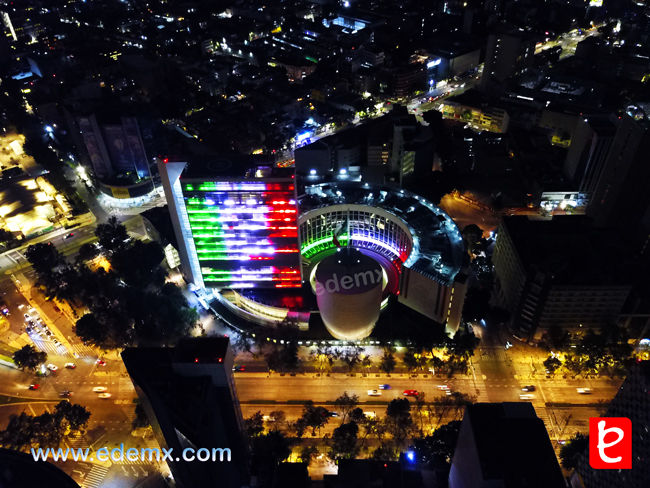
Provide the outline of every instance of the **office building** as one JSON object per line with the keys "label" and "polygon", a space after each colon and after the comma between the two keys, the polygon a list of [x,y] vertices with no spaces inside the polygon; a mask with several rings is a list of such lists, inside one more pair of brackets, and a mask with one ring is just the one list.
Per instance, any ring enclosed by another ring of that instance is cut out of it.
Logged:
{"label": "office building", "polygon": [[579,193],[593,194],[601,175],[616,133],[618,119],[607,116],[592,115],[587,118],[583,118],[578,121],[564,165],[565,176],[571,181]]}
{"label": "office building", "polygon": [[650,134],[647,121],[637,120],[626,114],[621,119],[600,177],[587,210],[587,214],[593,218],[595,225],[616,228],[627,238],[632,240],[635,250],[647,252],[650,233],[650,193],[648,189],[650,185],[650,172],[648,168],[648,154],[650,154]]}
{"label": "office building", "polygon": [[251,288],[255,287],[288,288],[301,286],[301,262],[298,239],[296,193],[292,168],[273,168],[273,163],[264,158],[234,154],[220,157],[164,158],[158,160],[158,166],[169,207],[179,247],[182,271],[187,281],[201,287],[226,288]]}
{"label": "office building", "polygon": [[[128,348],[121,353],[123,360],[161,448],[181,454],[185,448],[192,448],[196,454],[201,449],[208,449],[211,462],[187,462],[174,458],[167,463],[178,488],[204,488],[210,486],[229,488],[240,488],[249,485],[249,448],[244,435],[243,420],[232,373],[233,356],[228,337],[184,339],[175,348]],[[229,449],[223,455],[214,449]],[[219,455],[212,461],[213,452]]]}
{"label": "office building", "polygon": [[487,488],[491,487],[518,488],[566,488],[565,480],[543,421],[537,416],[531,403],[478,403],[466,407],[456,447],[454,452],[449,479],[449,488]]}
{"label": "office building", "polygon": [[616,232],[609,229],[594,228],[589,218],[584,216],[556,216],[550,221],[534,221],[525,216],[504,217],[499,228],[493,257],[496,295],[502,306],[511,312],[510,330],[520,339],[534,343],[541,341],[549,328],[554,325],[560,326],[578,338],[589,328],[598,328],[616,321],[632,287],[632,277],[638,269],[630,258],[628,249]]}
{"label": "office building", "polygon": [[483,75],[480,87],[481,91],[492,92],[495,84],[497,85],[514,76],[521,74],[533,65],[535,48],[535,39],[528,34],[514,30],[506,33],[496,34],[491,34],[488,39]]}
{"label": "office building", "polygon": [[650,413],[650,361],[642,361],[637,363],[630,369],[626,378],[618,392],[609,405],[604,417],[626,417],[632,421],[632,470],[604,469],[596,470],[590,467],[588,448],[584,453],[571,479],[571,488],[644,488],[650,485],[650,438],[648,420]]}

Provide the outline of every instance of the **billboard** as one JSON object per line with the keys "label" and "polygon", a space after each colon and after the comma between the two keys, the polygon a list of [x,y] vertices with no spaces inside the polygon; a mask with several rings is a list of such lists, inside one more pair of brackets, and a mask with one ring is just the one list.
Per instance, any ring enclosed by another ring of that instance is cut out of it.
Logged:
{"label": "billboard", "polygon": [[122,174],[131,173],[135,171],[135,166],[123,127],[120,125],[107,125],[103,127],[105,142],[111,161],[113,168],[117,174]]}
{"label": "billboard", "polygon": [[136,118],[134,117],[123,117],[122,121],[128,145],[131,152],[138,176],[141,178],[151,177],[147,156],[145,152]]}

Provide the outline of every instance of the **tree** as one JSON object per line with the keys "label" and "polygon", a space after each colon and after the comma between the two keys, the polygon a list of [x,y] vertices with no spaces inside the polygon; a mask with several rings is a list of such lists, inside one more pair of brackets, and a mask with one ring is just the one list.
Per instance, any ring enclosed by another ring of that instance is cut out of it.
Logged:
{"label": "tree", "polygon": [[380,361],[380,369],[388,374],[392,373],[396,366],[396,361],[392,353],[385,351]]}
{"label": "tree", "polygon": [[39,276],[51,273],[53,269],[64,264],[65,260],[55,247],[50,243],[39,243],[37,244],[28,246],[25,255],[35,271]]}
{"label": "tree", "polygon": [[77,257],[75,259],[77,263],[81,263],[92,260],[99,256],[100,253],[98,248],[95,244],[91,243],[86,243],[81,246],[78,251]]}
{"label": "tree", "polygon": [[560,458],[562,467],[567,470],[571,470],[577,467],[581,457],[585,452],[589,445],[589,435],[584,435],[578,432],[565,444],[561,447],[559,456]]}
{"label": "tree", "polygon": [[61,421],[65,421],[71,430],[79,430],[87,424],[91,415],[91,413],[87,411],[85,407],[65,401],[62,401],[55,406],[55,414]]}
{"label": "tree", "polygon": [[556,325],[552,325],[546,334],[545,341],[544,343],[546,348],[551,351],[563,351],[567,349],[571,337],[569,333],[563,329]]}
{"label": "tree", "polygon": [[132,426],[133,430],[141,428],[146,428],[150,426],[150,422],[147,415],[145,410],[142,404],[138,403],[135,408],[135,417],[132,422]]}
{"label": "tree", "polygon": [[489,302],[491,297],[491,294],[489,290],[485,288],[470,288],[466,294],[462,314],[463,318],[466,322],[479,321],[487,317],[491,309]]}
{"label": "tree", "polygon": [[304,420],[306,426],[312,428],[312,436],[316,436],[316,430],[319,429],[327,424],[329,420],[328,411],[323,407],[319,406],[315,406],[311,400],[306,402],[303,411],[302,417]]}
{"label": "tree", "polygon": [[478,225],[474,224],[469,224],[463,229],[462,234],[465,244],[467,250],[470,254],[475,255],[480,253],[484,249],[483,231]]}
{"label": "tree", "polygon": [[117,217],[113,216],[108,219],[107,223],[98,225],[95,231],[95,235],[99,240],[99,244],[104,251],[110,255],[111,255],[122,250],[126,247],[126,243],[129,239],[128,233],[125,226],[118,221]]}
{"label": "tree", "polygon": [[360,449],[357,437],[359,428],[356,422],[351,422],[349,423],[345,423],[334,430],[331,440],[330,450],[328,456],[335,461],[342,459],[355,459]]}
{"label": "tree", "polygon": [[291,454],[291,449],[292,441],[285,436],[282,432],[275,430],[266,434],[255,436],[252,441],[252,449],[253,455],[260,461],[267,460],[276,463],[280,462],[288,458]]}
{"label": "tree", "polygon": [[361,354],[364,350],[364,348],[356,346],[348,347],[341,355],[339,359],[344,363],[349,373],[352,373],[355,368],[361,363]]}
{"label": "tree", "polygon": [[75,323],[75,334],[83,341],[106,350],[125,347],[133,344],[134,340],[134,333],[132,321],[129,317],[125,315],[121,309],[111,306],[104,307],[95,307],[94,311],[83,316]]}
{"label": "tree", "polygon": [[413,424],[410,411],[411,407],[409,400],[405,398],[400,399],[395,399],[390,402],[387,407],[386,412],[389,430],[395,440],[398,447],[401,446],[405,438],[410,434]]}
{"label": "tree", "polygon": [[342,422],[345,423],[348,417],[354,409],[358,406],[359,402],[359,398],[357,394],[349,395],[346,391],[333,402],[335,406],[342,416]]}
{"label": "tree", "polygon": [[432,435],[420,439],[416,439],[414,443],[414,448],[418,462],[431,462],[435,456],[439,457],[449,464],[450,464],[453,456],[460,431],[462,421],[457,420],[444,425],[436,429]]}
{"label": "tree", "polygon": [[544,367],[545,367],[549,374],[554,374],[558,368],[559,369],[562,365],[562,364],[561,360],[555,357],[548,357],[543,363]]}
{"label": "tree", "polygon": [[156,242],[151,242],[145,243],[139,240],[135,240],[132,245],[113,253],[111,260],[111,264],[121,280],[128,285],[142,289],[146,289],[152,286],[157,288],[161,288],[165,282],[166,272],[160,265],[164,258],[164,252],[161,246]]}
{"label": "tree", "polygon": [[34,417],[23,412],[19,415],[10,415],[8,425],[6,429],[0,432],[0,444],[4,447],[17,450],[21,450],[27,447],[31,447],[34,442]]}
{"label": "tree", "polygon": [[414,352],[413,348],[409,348],[405,353],[403,359],[405,365],[408,371],[412,372],[422,368],[426,360],[419,354]]}
{"label": "tree", "polygon": [[264,423],[263,416],[260,411],[259,411],[250,417],[246,419],[244,419],[244,423],[246,435],[250,438],[256,437],[260,435],[264,432]]}
{"label": "tree", "polygon": [[369,371],[372,366],[372,362],[371,357],[370,355],[364,355],[361,360],[361,366],[368,371]]}
{"label": "tree", "polygon": [[37,367],[46,362],[47,358],[47,353],[39,351],[32,345],[26,345],[14,353],[13,358],[14,362],[19,368],[24,370],[26,368],[31,371],[35,371]]}
{"label": "tree", "polygon": [[319,454],[318,449],[314,446],[302,446],[300,452],[300,458],[302,463],[310,464],[312,460],[316,458]]}
{"label": "tree", "polygon": [[16,241],[16,237],[10,232],[5,229],[0,229],[0,246],[7,248],[11,247]]}

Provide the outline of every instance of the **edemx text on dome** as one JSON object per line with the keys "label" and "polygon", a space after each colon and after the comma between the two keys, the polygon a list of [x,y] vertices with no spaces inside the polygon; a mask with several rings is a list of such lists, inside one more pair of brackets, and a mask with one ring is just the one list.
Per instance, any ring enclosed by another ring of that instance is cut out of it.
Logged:
{"label": "edemx text on dome", "polygon": [[315,291],[317,295],[321,295],[327,291],[329,293],[334,293],[343,290],[351,290],[354,288],[366,287],[369,285],[378,284],[382,284],[383,275],[381,269],[376,269],[373,271],[367,271],[355,273],[354,275],[344,275],[339,279],[338,275],[335,273],[323,284],[317,281],[315,287]]}

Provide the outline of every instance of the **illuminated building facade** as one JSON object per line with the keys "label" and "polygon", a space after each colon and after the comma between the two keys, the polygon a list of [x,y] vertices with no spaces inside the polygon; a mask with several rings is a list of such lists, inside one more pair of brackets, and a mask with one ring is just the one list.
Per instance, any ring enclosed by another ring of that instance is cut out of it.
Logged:
{"label": "illuminated building facade", "polygon": [[210,288],[296,288],[301,286],[301,262],[298,237],[296,191],[291,169],[274,169],[271,165],[265,166],[259,158],[235,156],[237,161],[227,158],[192,160],[159,159],[158,164],[177,236],[183,271],[187,279],[198,286]]}

